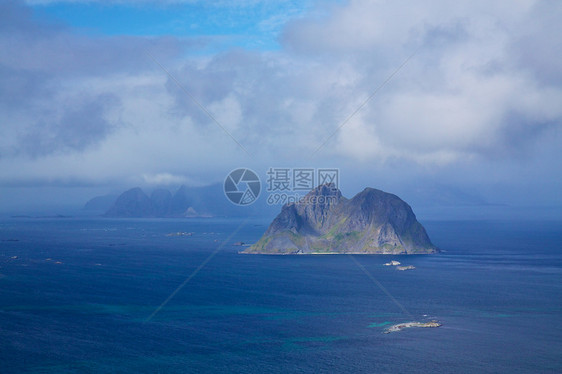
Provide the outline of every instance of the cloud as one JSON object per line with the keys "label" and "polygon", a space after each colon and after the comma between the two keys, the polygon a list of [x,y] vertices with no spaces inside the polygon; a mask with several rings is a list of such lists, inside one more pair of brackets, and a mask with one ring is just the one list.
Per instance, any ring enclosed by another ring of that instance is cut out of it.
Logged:
{"label": "cloud", "polygon": [[[403,166],[409,170],[446,169],[466,163],[506,162],[536,149],[549,133],[560,129],[562,117],[562,70],[555,55],[562,42],[557,23],[562,15],[562,5],[539,1],[458,2],[432,1],[422,3],[354,0],[346,2],[318,2],[309,12],[286,23],[269,14],[263,25],[284,23],[280,51],[264,51],[235,48],[213,54],[201,53],[207,41],[203,38],[110,36],[84,36],[65,26],[38,22],[26,6],[12,3],[2,5],[0,28],[0,95],[0,167],[5,171],[0,182],[81,180],[85,183],[159,184],[215,182],[234,167],[244,165],[258,169],[282,164],[343,163],[352,168]],[[393,78],[337,132],[337,128],[394,72]],[[235,139],[251,152],[249,159],[234,141],[198,106],[203,105]],[[173,78],[146,55],[147,49]],[[191,94],[191,99],[178,85],[176,80]],[[553,155],[548,155],[547,163],[555,163]],[[413,54],[400,71],[395,70]],[[329,138],[317,154],[312,153]]]}
{"label": "cloud", "polygon": [[146,54],[146,49],[165,57],[189,46],[195,46],[197,42],[160,38],[154,40],[124,37],[92,38],[72,34],[71,30],[56,25],[34,22],[30,10],[18,3],[4,3],[2,7],[2,28],[0,32],[0,78],[3,82],[0,86],[0,118],[3,124],[0,130],[0,159],[19,157],[36,157],[64,151],[80,152],[104,140],[118,127],[123,126],[125,122],[119,119],[119,112],[123,110],[119,83],[127,79],[131,82],[142,83],[143,77],[153,66]]}
{"label": "cloud", "polygon": [[[534,50],[528,43],[522,50],[521,40],[534,39],[540,44],[558,45],[562,39],[548,24],[538,32],[537,13],[557,11],[561,15],[560,9],[546,9],[544,2],[498,3],[492,6],[479,2],[448,4],[434,1],[420,6],[378,1],[351,1],[343,5],[334,5],[327,14],[298,20],[286,29],[283,39],[286,47],[300,56],[315,60],[319,56],[334,69],[350,65],[356,77],[352,96],[365,98],[415,50],[413,58],[362,112],[338,133],[336,149],[347,156],[361,158],[401,157],[420,162],[451,162],[466,155],[483,156],[497,156],[497,148],[517,150],[532,142],[541,131],[562,119],[562,88],[538,77],[539,72],[533,64],[520,57]],[[562,69],[550,66],[549,78],[559,74]],[[554,61],[546,56],[545,61]]]}
{"label": "cloud", "polygon": [[142,176],[144,184],[158,186],[176,185],[180,185],[185,184],[192,185],[196,184],[196,182],[185,177],[180,175],[175,175],[168,173],[160,173],[158,174],[145,174]]}
{"label": "cloud", "polygon": [[53,121],[52,116],[45,119],[41,118],[34,124],[24,131],[19,140],[21,146],[17,151],[35,157],[56,152],[73,151],[81,151],[103,140],[111,131],[112,125],[103,117],[110,107],[119,106],[119,99],[112,95],[101,95],[94,98],[78,98],[76,105],[69,100],[65,104],[71,107],[60,114],[60,119]]}

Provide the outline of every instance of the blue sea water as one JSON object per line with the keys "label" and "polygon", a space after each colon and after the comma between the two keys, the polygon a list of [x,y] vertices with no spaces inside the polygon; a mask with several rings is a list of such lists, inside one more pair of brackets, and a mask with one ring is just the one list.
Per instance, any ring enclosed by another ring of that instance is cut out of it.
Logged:
{"label": "blue sea water", "polygon": [[[562,373],[562,226],[560,222],[438,221],[423,222],[435,244],[446,251],[431,256],[354,256],[373,278],[371,280],[349,255],[319,256],[274,256],[237,254],[242,248],[231,244],[238,241],[255,242],[267,228],[266,221],[213,219],[164,220],[123,220],[74,218],[32,219],[21,218],[0,220],[0,373],[389,373],[411,372],[430,373]],[[444,325],[439,328],[414,328],[383,335],[384,329],[393,323],[437,319]],[[417,269],[402,272],[382,264],[393,258]],[[156,309],[185,282],[184,286],[155,314]],[[192,236],[166,236],[177,231],[192,232]]]}

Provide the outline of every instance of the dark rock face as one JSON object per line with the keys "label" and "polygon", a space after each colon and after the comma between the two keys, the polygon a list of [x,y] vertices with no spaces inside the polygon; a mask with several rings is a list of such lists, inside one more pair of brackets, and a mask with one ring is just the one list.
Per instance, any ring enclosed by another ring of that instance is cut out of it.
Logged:
{"label": "dark rock face", "polygon": [[182,217],[188,215],[195,216],[193,208],[191,208],[187,192],[186,187],[182,186],[173,197],[171,192],[165,189],[155,189],[151,195],[150,198],[138,187],[129,190],[121,194],[109,210],[104,215],[108,217],[134,217],[138,218],[147,217]]}
{"label": "dark rock face", "polygon": [[191,205],[191,200],[189,195],[189,191],[187,187],[182,185],[176,192],[172,198],[170,206],[169,215],[176,216],[184,216]]}
{"label": "dark rock face", "polygon": [[173,194],[167,189],[160,188],[153,191],[149,198],[140,188],[134,188],[123,193],[118,197],[113,199],[104,210],[106,217],[143,218],[161,217],[172,218],[199,217],[226,216],[246,216],[250,210],[242,209],[230,203],[224,195],[222,184],[201,187],[192,187],[182,186]]}
{"label": "dark rock face", "polygon": [[84,211],[101,212],[99,213],[105,212],[111,207],[118,197],[114,195],[105,195],[103,196],[98,196],[91,199],[84,205],[83,209]]}
{"label": "dark rock face", "polygon": [[300,202],[285,205],[279,215],[275,218],[262,238],[245,252],[250,253],[290,254],[337,253],[410,254],[433,253],[439,251],[431,242],[424,228],[417,220],[410,206],[395,195],[371,188],[367,188],[349,200],[342,196],[340,191],[331,185],[322,185],[310,192]]}
{"label": "dark rock face", "polygon": [[111,208],[104,214],[109,217],[148,217],[153,215],[153,205],[151,199],[138,187],[129,190],[121,194],[117,199]]}
{"label": "dark rock face", "polygon": [[165,216],[169,213],[171,205],[172,199],[172,195],[169,190],[163,189],[157,189],[152,192],[150,199],[153,205],[153,214],[157,217],[161,217]]}

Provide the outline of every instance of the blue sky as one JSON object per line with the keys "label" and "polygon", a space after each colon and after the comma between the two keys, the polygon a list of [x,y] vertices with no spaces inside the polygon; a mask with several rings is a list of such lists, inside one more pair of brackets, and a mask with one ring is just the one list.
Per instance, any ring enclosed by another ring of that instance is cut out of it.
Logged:
{"label": "blue sky", "polygon": [[79,206],[92,196],[119,192],[137,185],[147,189],[218,183],[234,168],[249,167],[264,174],[269,167],[340,168],[342,192],[348,197],[368,186],[396,193],[414,205],[562,206],[562,68],[558,54],[562,47],[562,3],[547,1],[474,0],[413,2],[357,0],[181,1],[160,2],[23,0],[0,2],[0,212],[60,204]]}
{"label": "blue sky", "polygon": [[214,38],[215,49],[223,50],[227,48],[238,47],[253,49],[274,50],[279,48],[278,35],[285,22],[302,14],[311,7],[311,0],[292,1],[271,1],[235,2],[223,6],[211,1],[196,1],[165,4],[152,2],[144,3],[125,2],[120,3],[102,2],[56,2],[41,4],[35,4],[33,8],[38,19],[52,19],[73,27],[78,32],[93,35],[165,36],[186,37],[199,37],[206,36]]}

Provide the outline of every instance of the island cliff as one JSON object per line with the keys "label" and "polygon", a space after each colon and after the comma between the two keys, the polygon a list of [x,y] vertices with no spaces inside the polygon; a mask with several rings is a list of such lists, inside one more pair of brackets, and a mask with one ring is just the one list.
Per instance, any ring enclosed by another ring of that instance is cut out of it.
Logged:
{"label": "island cliff", "polygon": [[285,254],[334,254],[338,253],[357,254],[422,254],[437,253],[437,249],[431,242],[424,228],[417,220],[410,206],[395,195],[371,188],[367,188],[350,199],[346,199],[337,188],[330,184],[325,184],[314,189],[297,203],[286,204],[259,241],[242,253]]}

